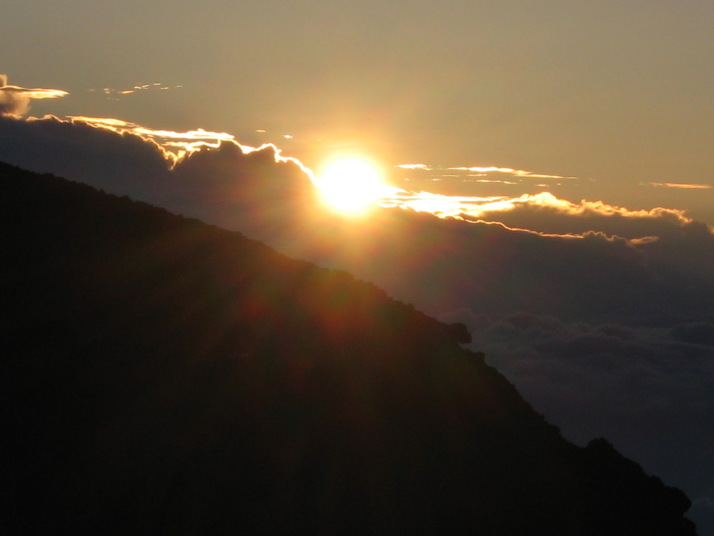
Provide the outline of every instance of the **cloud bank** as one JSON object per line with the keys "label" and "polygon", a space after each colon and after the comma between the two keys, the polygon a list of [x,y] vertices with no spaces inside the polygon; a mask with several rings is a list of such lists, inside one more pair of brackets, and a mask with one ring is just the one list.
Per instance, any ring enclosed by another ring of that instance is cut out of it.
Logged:
{"label": "cloud bank", "polygon": [[[582,442],[597,436],[609,437],[623,452],[692,496],[700,524],[712,522],[708,507],[714,494],[714,459],[711,455],[714,397],[714,236],[708,227],[668,208],[636,211],[595,202],[572,203],[547,194],[510,198],[461,199],[474,210],[458,212],[459,218],[442,218],[407,208],[376,209],[362,224],[319,209],[311,174],[296,160],[283,157],[275,146],[248,149],[229,137],[200,130],[184,133],[147,129],[113,119],[24,118],[0,116],[0,159],[38,172],[49,172],[152,203],[235,230],[264,241],[296,257],[347,270],[386,289],[392,295],[444,320],[465,322],[473,334],[473,347],[486,353],[536,407],[568,437]],[[179,154],[172,142],[214,141]]]}
{"label": "cloud bank", "polygon": [[257,148],[239,145],[229,134],[209,132],[201,129],[182,133],[150,129],[116,119],[75,117],[69,120],[48,116],[43,118],[0,116],[0,160],[39,172],[48,172],[92,185],[110,193],[125,195],[230,228],[242,228],[247,234],[268,233],[263,228],[272,229],[314,203],[305,199],[315,194],[310,171],[295,159],[282,156],[276,146],[268,144]]}

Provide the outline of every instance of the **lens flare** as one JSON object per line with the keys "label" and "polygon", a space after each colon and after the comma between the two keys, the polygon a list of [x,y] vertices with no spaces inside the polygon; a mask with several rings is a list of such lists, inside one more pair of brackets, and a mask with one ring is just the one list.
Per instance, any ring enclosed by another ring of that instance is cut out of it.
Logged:
{"label": "lens flare", "polygon": [[326,164],[317,178],[316,183],[319,188],[322,199],[330,208],[340,213],[353,214],[362,213],[375,204],[378,199],[391,193],[391,188],[382,182],[381,173],[377,166],[367,159],[360,157],[343,157],[331,161]]}

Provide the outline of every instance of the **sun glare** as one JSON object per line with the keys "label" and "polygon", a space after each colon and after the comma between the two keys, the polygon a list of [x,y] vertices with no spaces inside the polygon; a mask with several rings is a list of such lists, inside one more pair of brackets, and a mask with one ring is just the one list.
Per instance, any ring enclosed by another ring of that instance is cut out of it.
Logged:
{"label": "sun glare", "polygon": [[323,200],[330,208],[341,213],[352,214],[362,213],[374,204],[381,197],[387,195],[392,189],[383,183],[379,168],[367,159],[360,157],[343,157],[330,161],[326,164],[317,178],[316,182]]}

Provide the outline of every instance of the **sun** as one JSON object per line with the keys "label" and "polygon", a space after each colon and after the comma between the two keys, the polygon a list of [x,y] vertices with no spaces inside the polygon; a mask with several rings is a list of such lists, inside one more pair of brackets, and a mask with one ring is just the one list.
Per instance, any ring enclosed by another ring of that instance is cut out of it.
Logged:
{"label": "sun", "polygon": [[316,179],[316,183],[323,201],[333,210],[345,214],[362,214],[380,198],[388,194],[391,188],[382,182],[382,175],[377,165],[370,160],[360,156],[351,156],[347,157],[341,157],[328,161],[323,167]]}

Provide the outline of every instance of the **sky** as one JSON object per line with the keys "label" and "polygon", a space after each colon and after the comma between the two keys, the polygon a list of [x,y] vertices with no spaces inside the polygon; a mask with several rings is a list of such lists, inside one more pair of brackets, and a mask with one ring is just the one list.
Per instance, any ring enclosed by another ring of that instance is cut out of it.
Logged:
{"label": "sky", "polygon": [[[694,216],[714,224],[714,161],[710,140],[714,139],[714,106],[711,102],[714,6],[706,0],[573,2],[564,0],[330,2],[326,0],[243,2],[143,2],[27,1],[3,6],[2,68],[17,85],[63,89],[70,94],[59,102],[35,104],[34,113],[122,118],[154,129],[227,131],[248,146],[274,142],[286,153],[314,168],[330,152],[349,150],[367,153],[384,163],[392,180],[428,181],[432,192],[464,195],[518,195],[546,190],[574,202],[585,199],[641,209],[662,206],[689,210]],[[558,181],[517,178],[516,184],[465,181],[448,170],[454,168],[497,167],[570,178]],[[431,168],[427,174],[414,174],[392,166],[419,163]],[[148,84],[145,89],[121,93]]]}
{"label": "sky", "polygon": [[[581,444],[601,435],[667,483],[683,488],[695,503],[691,512],[703,536],[714,536],[714,233],[714,120],[713,3],[704,1],[570,2],[565,1],[277,2],[73,2],[27,0],[2,6],[0,49],[0,160],[41,172],[50,172],[246,233],[296,257],[347,270],[386,289],[389,294],[443,320],[464,322],[475,337],[472,347],[485,355],[565,437]],[[314,182],[323,163],[338,154],[359,154],[377,163],[385,180],[401,190],[387,202],[427,211],[375,208],[366,216],[345,216],[316,208]]]}

